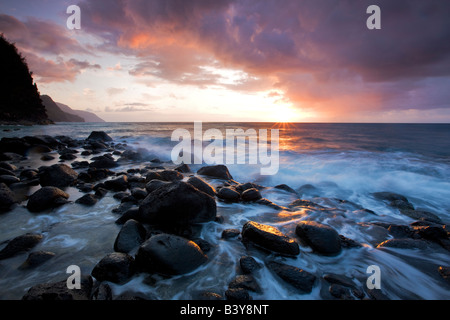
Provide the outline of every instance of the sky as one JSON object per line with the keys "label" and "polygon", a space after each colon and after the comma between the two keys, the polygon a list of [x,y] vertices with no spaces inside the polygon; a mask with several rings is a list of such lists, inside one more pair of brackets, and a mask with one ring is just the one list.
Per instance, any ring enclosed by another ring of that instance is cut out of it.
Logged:
{"label": "sky", "polygon": [[[26,59],[41,94],[48,94],[56,101],[69,105],[73,109],[92,111],[107,121],[202,121],[337,122],[450,122],[450,0],[222,0],[74,0],[66,1],[44,0],[1,0],[0,5],[0,32],[17,46]],[[71,14],[66,12],[69,5],[79,5],[81,29],[70,30],[66,23]],[[380,29],[368,29],[366,22],[372,16],[366,10],[371,4],[380,7]]]}

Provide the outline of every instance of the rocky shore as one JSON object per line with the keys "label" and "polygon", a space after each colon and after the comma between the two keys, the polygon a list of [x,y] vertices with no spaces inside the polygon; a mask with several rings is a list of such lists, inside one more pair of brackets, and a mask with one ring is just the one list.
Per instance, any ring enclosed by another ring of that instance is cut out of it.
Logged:
{"label": "rocky shore", "polygon": [[[297,293],[306,294],[318,289],[321,299],[391,299],[387,290],[368,289],[365,282],[366,277],[325,272],[318,266],[309,271],[296,267],[292,259],[301,258],[305,250],[324,259],[333,259],[348,250],[359,250],[370,245],[373,250],[408,249],[430,250],[442,254],[449,254],[450,244],[448,221],[443,221],[436,214],[415,208],[405,196],[383,191],[372,194],[373,198],[414,221],[408,224],[397,224],[366,220],[360,226],[384,235],[375,237],[373,243],[361,243],[341,234],[324,220],[316,217],[339,217],[342,208],[350,208],[364,217],[377,216],[376,212],[345,200],[324,198],[322,204],[300,198],[294,189],[284,184],[272,188],[298,198],[285,207],[263,197],[262,192],[267,188],[250,181],[235,181],[225,165],[205,166],[194,172],[185,164],[179,166],[156,159],[147,159],[145,152],[137,151],[122,143],[117,143],[104,132],[93,131],[85,140],[76,140],[66,136],[31,136],[20,138],[1,138],[0,143],[0,211],[5,214],[20,206],[25,207],[32,214],[52,214],[52,210],[74,202],[85,206],[87,212],[109,193],[120,203],[111,213],[117,216],[116,224],[121,226],[112,247],[115,252],[106,252],[89,273],[82,276],[82,290],[68,290],[65,281],[35,284],[22,296],[24,300],[62,300],[160,299],[160,297],[133,292],[114,295],[110,284],[124,284],[138,275],[146,274],[166,278],[192,274],[211,263],[216,252],[211,244],[201,237],[203,225],[212,222],[219,224],[224,222],[217,209],[219,203],[236,203],[245,206],[259,205],[293,223],[293,233],[286,234],[275,226],[250,219],[220,232],[221,241],[240,241],[249,254],[235,257],[239,267],[227,288],[198,292],[194,299],[214,299],[247,300],[264,292],[261,274],[264,270],[273,275],[281,285]],[[50,251],[33,249],[46,238],[43,233],[25,233],[0,244],[0,262],[24,254],[22,269],[31,273],[36,266],[51,262],[56,254]],[[436,265],[431,275],[445,288],[450,288],[450,269],[448,265]],[[31,150],[40,155],[41,165],[34,168],[20,166]],[[66,188],[75,188],[85,195],[72,200]],[[124,172],[115,170],[125,163],[134,165]],[[58,163],[46,164],[59,158]]]}

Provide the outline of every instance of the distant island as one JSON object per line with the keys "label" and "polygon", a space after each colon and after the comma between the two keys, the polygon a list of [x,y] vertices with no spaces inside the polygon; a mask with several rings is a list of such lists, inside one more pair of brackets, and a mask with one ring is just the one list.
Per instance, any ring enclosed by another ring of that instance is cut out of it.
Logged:
{"label": "distant island", "polygon": [[32,73],[29,69],[25,59],[18,50],[14,43],[10,42],[4,38],[3,34],[0,35],[0,124],[20,124],[24,125],[43,124],[51,124],[55,122],[106,122],[93,113],[81,110],[74,110],[64,104],[55,102],[49,95],[40,95],[36,84],[33,80]]}

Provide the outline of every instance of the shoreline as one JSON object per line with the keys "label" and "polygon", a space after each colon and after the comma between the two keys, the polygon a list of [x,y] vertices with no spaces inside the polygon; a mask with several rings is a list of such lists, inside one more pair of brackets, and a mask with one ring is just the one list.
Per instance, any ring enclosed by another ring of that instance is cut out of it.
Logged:
{"label": "shoreline", "polygon": [[[125,283],[144,274],[157,279],[162,276],[177,277],[186,274],[194,276],[215,263],[222,246],[248,253],[243,261],[241,256],[234,257],[237,270],[232,278],[223,280],[224,284],[215,291],[201,292],[200,298],[245,300],[253,296],[265,296],[263,278],[269,273],[282,289],[302,295],[311,293],[323,299],[379,299],[396,298],[389,291],[371,292],[363,285],[368,276],[364,273],[338,275],[325,271],[316,263],[305,269],[298,268],[298,260],[305,256],[313,261],[333,261],[343,255],[357,255],[369,249],[384,252],[415,249],[444,253],[450,250],[447,223],[432,213],[415,209],[405,196],[381,190],[373,198],[413,220],[410,224],[380,223],[376,212],[345,200],[323,198],[316,202],[300,198],[296,191],[287,185],[265,187],[250,181],[235,181],[225,166],[214,166],[208,171],[192,172],[188,165],[178,166],[155,159],[146,159],[144,155],[121,143],[117,143],[103,131],[79,140],[64,136],[40,136],[14,139],[2,144],[2,176],[10,176],[2,181],[2,196],[12,189],[22,200],[6,209],[21,207],[36,215],[51,215],[57,210],[67,210],[76,205],[89,212],[106,196],[121,203],[113,209],[119,230],[113,243],[118,243],[119,234],[127,235],[123,243],[114,247],[126,247],[118,251],[106,252],[84,276],[89,292],[77,297],[58,282],[47,286],[36,283],[25,299],[41,299],[46,293],[53,292],[56,298],[121,298],[112,294],[111,287]],[[26,256],[45,241],[45,232],[41,231],[36,234],[17,239],[2,239],[3,247],[0,254],[18,257],[39,263],[28,270],[51,264],[54,257],[46,251],[43,245],[36,255]],[[341,212],[358,213],[363,219],[355,218],[355,222],[366,223],[370,228],[365,231],[376,229],[379,238],[372,243],[361,243],[339,233],[328,222],[328,218],[337,223],[350,214]],[[245,223],[233,220],[233,213],[221,214],[239,208],[245,212],[255,210],[267,211],[264,223],[252,220],[251,214]],[[30,148],[48,160],[39,160],[33,168],[18,167]],[[434,277],[446,289],[447,265],[436,267]],[[267,193],[293,198],[288,205],[281,205],[263,197]],[[158,246],[159,242],[170,244],[179,251],[167,252]],[[64,191],[71,188],[84,195],[74,199]],[[151,295],[142,297],[136,292],[130,298],[161,298]],[[15,248],[5,250],[9,243],[19,243]],[[206,233],[213,243],[198,237]],[[190,252],[189,257],[198,257],[190,261],[182,252]],[[210,228],[222,230],[218,234],[209,232]],[[0,260],[0,264],[7,264],[8,257]],[[55,163],[57,155],[64,162]],[[180,264],[184,265],[182,269],[174,268]],[[21,194],[16,190],[28,190]],[[124,163],[129,169],[122,170]],[[307,220],[315,223],[304,224]]]}

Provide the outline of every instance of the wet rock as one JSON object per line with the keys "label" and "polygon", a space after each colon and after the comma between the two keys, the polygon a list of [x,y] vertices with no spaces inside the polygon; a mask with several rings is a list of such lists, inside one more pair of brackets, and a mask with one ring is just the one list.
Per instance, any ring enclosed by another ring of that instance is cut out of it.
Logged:
{"label": "wet rock", "polygon": [[7,169],[1,168],[0,169],[0,175],[5,176],[11,176],[15,177],[16,176],[15,173]]}
{"label": "wet rock", "polygon": [[107,169],[113,168],[118,166],[118,164],[113,158],[106,156],[102,155],[104,156],[95,157],[97,158],[92,162],[89,164],[90,168]]}
{"label": "wet rock", "polygon": [[24,252],[28,251],[37,245],[43,238],[42,234],[27,233],[17,237],[9,241],[5,248],[0,251],[0,260],[9,258],[17,255]]}
{"label": "wet rock", "polygon": [[143,243],[145,239],[146,235],[146,231],[144,227],[137,221],[133,219],[130,219],[125,222],[117,236],[114,245],[114,250],[117,252],[128,253]]}
{"label": "wet rock", "polygon": [[242,201],[256,201],[262,198],[261,194],[258,190],[254,188],[251,188],[246,190],[241,194]]}
{"label": "wet rock", "polygon": [[224,229],[221,235],[222,240],[223,239],[230,239],[237,238],[240,234],[240,230],[236,229]]}
{"label": "wet rock", "polygon": [[239,261],[241,269],[244,274],[251,274],[255,272],[257,270],[261,268],[261,267],[258,263],[253,257],[249,256],[242,256]]}
{"label": "wet rock", "polygon": [[442,226],[444,225],[433,224],[435,225],[421,226],[414,226],[413,228],[414,232],[418,237],[433,241],[438,241],[441,239],[447,239],[448,235],[446,229]]}
{"label": "wet rock", "polygon": [[[356,297],[360,299],[364,298],[364,292],[356,287],[356,285],[352,280],[352,279],[346,276],[337,274],[330,273],[323,275],[323,279],[327,281],[329,283],[333,285],[334,284],[345,287],[349,288],[351,293]],[[335,297],[341,298],[343,297],[336,296]],[[330,292],[333,296],[333,294],[330,289]]]}
{"label": "wet rock", "polygon": [[231,187],[221,187],[217,193],[217,196],[218,198],[227,202],[231,202],[234,203],[239,202],[240,198],[240,196],[239,192],[238,192]]}
{"label": "wet rock", "polygon": [[13,192],[10,189],[6,184],[2,183],[0,183],[0,213],[2,212],[6,212],[12,209],[12,208],[16,201],[15,200]]}
{"label": "wet rock", "polygon": [[322,224],[312,221],[301,221],[297,224],[295,232],[301,240],[309,246],[315,251],[322,254],[333,255],[338,254],[341,250],[341,241],[338,233],[332,228],[326,225]]}
{"label": "wet rock", "polygon": [[408,202],[408,199],[404,196],[396,193],[390,192],[376,192],[371,194],[377,199],[391,202],[394,201],[400,200],[404,202]]}
{"label": "wet rock", "polygon": [[31,252],[26,260],[19,268],[20,269],[24,269],[33,268],[38,266],[44,263],[49,260],[55,256],[55,253],[46,251],[37,251],[35,252]]}
{"label": "wet rock", "polygon": [[204,192],[212,197],[215,197],[216,191],[213,186],[212,186],[206,182],[202,179],[198,177],[193,176],[188,179],[187,182],[188,183],[192,185],[199,190]]}
{"label": "wet rock", "polygon": [[181,173],[175,170],[162,170],[164,171],[160,171],[159,174],[162,180],[167,181],[174,181],[181,180],[185,177]]}
{"label": "wet rock", "polygon": [[398,200],[394,200],[389,203],[389,205],[392,207],[397,208],[401,210],[414,210],[414,206],[410,203],[408,201]]}
{"label": "wet rock", "polygon": [[153,180],[165,181],[159,173],[155,171],[152,171],[146,174],[146,182],[149,182]]}
{"label": "wet rock", "polygon": [[75,201],[76,203],[81,204],[87,206],[91,206],[95,205],[98,201],[98,199],[95,195],[91,194],[88,194],[84,195]]}
{"label": "wet rock", "polygon": [[8,170],[11,172],[15,171],[16,169],[17,171],[17,167],[16,166],[11,164],[7,162],[0,162],[0,168]]}
{"label": "wet rock", "polygon": [[23,139],[28,143],[33,146],[38,146],[40,145],[48,147],[52,149],[56,149],[58,147],[62,145],[57,139],[48,135],[38,135],[34,136],[25,136]]}
{"label": "wet rock", "polygon": [[95,190],[95,196],[98,198],[103,198],[108,192],[108,190],[102,187],[100,187]]}
{"label": "wet rock", "polygon": [[196,293],[193,298],[195,299],[193,300],[223,300],[223,298],[221,295],[214,292],[207,291],[203,291],[203,292]]}
{"label": "wet rock", "polygon": [[279,211],[285,210],[287,211],[291,211],[291,209],[278,205],[275,203],[265,198],[263,198],[256,201],[255,202],[255,203],[267,206],[271,208],[272,209]]}
{"label": "wet rock", "polygon": [[387,228],[390,234],[395,238],[408,238],[413,236],[413,232],[409,226],[403,225],[398,225],[392,224]]}
{"label": "wet rock", "polygon": [[64,164],[55,164],[49,167],[45,167],[39,172],[40,184],[43,186],[51,186],[60,188],[64,188],[75,184],[78,177],[78,173],[68,166]]}
{"label": "wet rock", "polygon": [[131,219],[139,219],[139,208],[137,207],[132,207],[134,208],[129,208],[122,213],[121,217],[116,220],[115,223],[118,224],[123,224],[127,221]]}
{"label": "wet rock", "polygon": [[98,287],[93,291],[92,295],[91,300],[108,301],[112,300],[112,290],[108,283],[103,282],[98,285]]}
{"label": "wet rock", "polygon": [[297,192],[293,189],[287,185],[285,184],[281,184],[274,187],[274,188],[282,190],[290,193],[297,194]]}
{"label": "wet rock", "polygon": [[148,193],[145,189],[139,188],[135,188],[131,189],[131,194],[134,198],[138,200],[143,199],[148,195]]}
{"label": "wet rock", "polygon": [[139,208],[140,217],[140,221],[152,224],[191,224],[207,222],[214,220],[216,213],[216,203],[214,198],[183,181],[177,181],[162,186],[152,192],[144,199]]}
{"label": "wet rock", "polygon": [[424,249],[428,248],[428,244],[425,241],[417,239],[412,239],[406,238],[408,239],[390,239],[383,242],[377,245],[376,248],[390,248],[409,249]]}
{"label": "wet rock", "polygon": [[146,184],[145,189],[146,189],[148,193],[150,193],[162,186],[171,183],[169,182],[156,179],[152,179]]}
{"label": "wet rock", "polygon": [[5,152],[14,153],[21,155],[26,155],[27,151],[32,146],[22,138],[16,138],[18,137],[9,138],[5,137],[0,140],[0,150],[5,153]]}
{"label": "wet rock", "polygon": [[48,186],[42,188],[38,190],[30,196],[27,205],[28,210],[31,212],[40,212],[45,210],[54,208],[62,205],[68,202],[69,195],[60,189],[55,187]]}
{"label": "wet rock", "polygon": [[447,281],[448,284],[450,284],[450,267],[440,266],[438,268],[438,272],[442,277],[443,279]]}
{"label": "wet rock", "polygon": [[302,293],[311,293],[314,283],[316,279],[316,276],[306,271],[293,266],[288,265],[274,261],[269,261],[265,263],[269,269],[285,282],[297,289]]}
{"label": "wet rock", "polygon": [[140,246],[136,256],[136,261],[142,270],[148,272],[155,272],[168,275],[178,275],[191,272],[208,261],[207,257],[196,243],[181,237],[169,234],[159,234],[149,238]]}
{"label": "wet rock", "polygon": [[285,235],[276,228],[268,225],[260,224],[252,221],[248,221],[250,222],[245,223],[242,229],[242,236],[244,241],[249,241],[256,245],[268,250],[276,252],[287,255],[298,255],[300,252],[299,247],[295,240]]}
{"label": "wet rock", "polygon": [[22,298],[22,300],[89,300],[91,295],[92,285],[93,287],[93,281],[91,276],[82,276],[80,280],[81,289],[68,289],[67,284],[67,280],[59,281],[61,282],[45,283],[36,285],[30,288],[26,294]]}
{"label": "wet rock", "polygon": [[89,141],[97,141],[106,142],[113,141],[113,139],[107,134],[103,131],[92,131],[86,140]]}
{"label": "wet rock", "polygon": [[413,219],[437,223],[441,223],[441,219],[436,215],[432,213],[426,211],[418,210],[414,210],[404,209],[399,211],[401,212],[401,213]]}
{"label": "wet rock", "polygon": [[59,159],[64,160],[69,160],[67,161],[73,160],[77,158],[78,157],[73,154],[67,153],[63,153],[65,154],[60,155]]}
{"label": "wet rock", "polygon": [[55,159],[55,157],[48,154],[41,156],[40,160],[45,161],[50,161]]}
{"label": "wet rock", "polygon": [[184,164],[181,164],[174,168],[174,170],[175,170],[182,173],[190,173],[191,171],[190,167],[186,164],[182,163]]}
{"label": "wet rock", "polygon": [[264,188],[263,186],[250,182],[246,182],[248,183],[240,184],[239,184],[234,187],[236,191],[237,191],[242,194],[244,192],[249,189],[253,189],[260,190]]}
{"label": "wet rock", "polygon": [[128,179],[126,175],[122,175],[114,179],[108,180],[104,182],[105,186],[106,189],[116,191],[124,191],[128,189]]}
{"label": "wet rock", "polygon": [[350,289],[341,285],[337,284],[332,284],[331,286],[330,284],[329,290],[330,294],[334,297],[341,300],[354,300],[354,297],[351,295],[350,290]]}
{"label": "wet rock", "polygon": [[216,165],[212,166],[207,166],[200,168],[197,172],[197,174],[226,180],[230,180],[233,179],[226,166],[224,165]]}
{"label": "wet rock", "polygon": [[72,168],[76,169],[87,168],[89,167],[89,162],[87,161],[75,161],[71,163]]}
{"label": "wet rock", "polygon": [[299,199],[295,200],[288,205],[291,208],[299,207],[304,208],[319,209],[321,209],[326,208],[314,202],[309,200],[308,200]]}
{"label": "wet rock", "polygon": [[16,183],[20,182],[20,179],[14,176],[10,175],[0,175],[0,183],[3,183],[9,186],[10,185],[14,183]]}
{"label": "wet rock", "polygon": [[107,255],[99,261],[92,271],[92,276],[98,280],[96,281],[109,281],[115,283],[123,283],[130,279],[134,275],[135,271],[135,261],[133,257],[125,253],[118,252],[114,252]]}
{"label": "wet rock", "polygon": [[262,291],[259,285],[256,280],[253,276],[246,274],[248,275],[239,275],[237,276],[229,283],[228,288],[231,289],[241,288],[258,293],[262,293]]}
{"label": "wet rock", "polygon": [[346,237],[342,235],[339,235],[341,248],[348,248],[346,249],[354,248],[358,248],[362,247],[362,244],[359,243],[352,239]]}
{"label": "wet rock", "polygon": [[238,301],[242,301],[251,300],[251,298],[247,290],[243,288],[231,288],[225,291],[225,296],[227,300]]}

